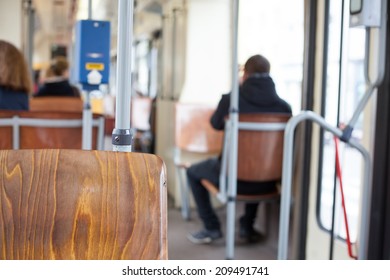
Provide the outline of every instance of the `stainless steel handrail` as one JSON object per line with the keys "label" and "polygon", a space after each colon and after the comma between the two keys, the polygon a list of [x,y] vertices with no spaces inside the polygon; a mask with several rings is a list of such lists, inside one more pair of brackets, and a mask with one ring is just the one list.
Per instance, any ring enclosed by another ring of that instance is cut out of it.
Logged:
{"label": "stainless steel handrail", "polygon": [[[286,127],[284,137],[284,151],[283,162],[282,185],[281,204],[279,228],[278,259],[286,260],[288,257],[288,247],[289,225],[292,179],[293,154],[294,136],[294,131],[299,123],[306,120],[310,120],[316,123],[339,138],[342,136],[342,131],[339,129],[328,124],[323,117],[311,111],[304,111],[289,120]],[[367,250],[371,195],[372,191],[370,182],[371,178],[371,160],[368,151],[359,143],[355,139],[350,139],[348,143],[351,147],[355,148],[362,154],[365,164],[364,170],[362,212],[359,235],[359,246],[358,259],[367,259]]]}

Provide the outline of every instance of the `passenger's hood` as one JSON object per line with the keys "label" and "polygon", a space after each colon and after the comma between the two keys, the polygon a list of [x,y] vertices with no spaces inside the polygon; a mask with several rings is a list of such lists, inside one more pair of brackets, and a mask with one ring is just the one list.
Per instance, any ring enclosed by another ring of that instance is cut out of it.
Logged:
{"label": "passenger's hood", "polygon": [[240,88],[240,98],[244,99],[250,103],[260,105],[271,105],[280,100],[277,94],[275,89],[275,85],[271,77],[267,76],[263,77],[249,77],[243,84]]}

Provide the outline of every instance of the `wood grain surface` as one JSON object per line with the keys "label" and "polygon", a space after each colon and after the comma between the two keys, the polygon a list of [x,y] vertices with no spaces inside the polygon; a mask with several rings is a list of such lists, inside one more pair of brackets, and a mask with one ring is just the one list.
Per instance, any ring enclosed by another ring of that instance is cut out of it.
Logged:
{"label": "wood grain surface", "polygon": [[167,259],[167,242],[166,175],[165,166],[161,159],[156,156],[148,154],[98,151],[64,150],[1,150],[0,158],[0,259]]}

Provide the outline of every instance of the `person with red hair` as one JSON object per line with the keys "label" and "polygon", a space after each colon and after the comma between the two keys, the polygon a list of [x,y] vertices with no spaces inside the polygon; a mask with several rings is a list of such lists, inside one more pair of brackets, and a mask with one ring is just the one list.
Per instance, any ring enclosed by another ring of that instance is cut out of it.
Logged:
{"label": "person with red hair", "polygon": [[15,46],[8,42],[0,39],[0,109],[17,110],[29,110],[29,94],[32,93],[32,83],[26,61],[23,55]]}

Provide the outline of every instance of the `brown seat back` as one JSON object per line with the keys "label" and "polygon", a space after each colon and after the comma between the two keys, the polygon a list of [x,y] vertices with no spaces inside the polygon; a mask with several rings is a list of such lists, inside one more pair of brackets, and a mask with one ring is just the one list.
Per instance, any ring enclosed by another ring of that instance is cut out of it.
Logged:
{"label": "brown seat back", "polygon": [[76,97],[38,97],[30,99],[30,111],[42,111],[63,112],[82,112],[83,108],[83,99]]}
{"label": "brown seat back", "polygon": [[217,131],[211,127],[210,120],[211,116],[215,110],[215,107],[206,105],[194,104],[176,103],[175,110],[175,144],[178,148],[189,152],[206,153],[217,153],[221,151],[223,134],[223,131]]}
{"label": "brown seat back", "polygon": [[[239,180],[252,181],[266,181],[277,180],[281,179],[283,154],[283,143],[284,131],[261,131],[239,130],[238,143],[238,164],[237,177]],[[239,116],[239,122],[277,123],[286,123],[291,116],[287,114],[264,114],[266,113],[249,114],[241,113]]]}
{"label": "brown seat back", "polygon": [[166,174],[164,163],[157,156],[148,154],[101,151],[57,150],[1,150],[0,155],[1,168],[0,176],[0,259],[145,259],[167,259],[167,243]]}
{"label": "brown seat back", "polygon": [[[0,120],[9,119],[16,117],[25,119],[46,120],[79,120],[79,126],[75,127],[46,127],[38,125],[20,125],[19,130],[19,149],[26,149],[53,148],[81,149],[82,145],[82,113],[68,112],[41,112],[19,111],[10,111],[4,110],[0,112]],[[0,149],[13,149],[13,133],[12,124],[5,126],[0,125]],[[93,126],[92,135],[92,149],[98,149],[98,128]],[[103,116],[95,114],[92,118],[96,119]]]}

